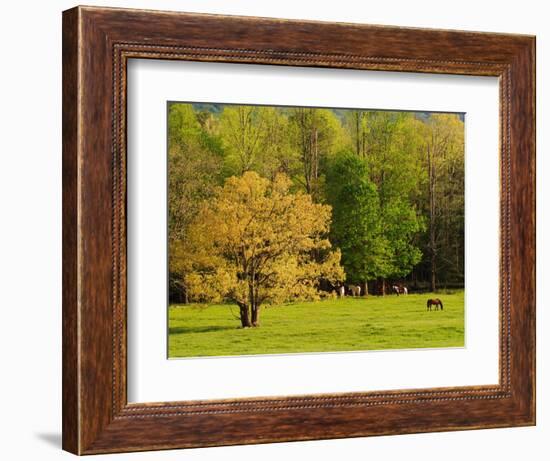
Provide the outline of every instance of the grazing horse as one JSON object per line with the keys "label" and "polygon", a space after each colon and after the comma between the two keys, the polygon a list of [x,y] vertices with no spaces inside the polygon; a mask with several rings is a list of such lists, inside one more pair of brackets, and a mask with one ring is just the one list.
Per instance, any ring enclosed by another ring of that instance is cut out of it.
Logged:
{"label": "grazing horse", "polygon": [[360,296],[361,292],[361,287],[358,285],[351,285],[348,287],[350,291],[352,296]]}
{"label": "grazing horse", "polygon": [[438,298],[434,298],[436,299],[428,299],[427,302],[427,310],[431,311],[432,310],[432,306],[434,306],[434,310],[438,310],[440,308],[442,311],[443,309],[443,305],[442,301]]}
{"label": "grazing horse", "polygon": [[342,298],[345,297],[345,289],[344,285],[342,285],[337,288],[337,290],[338,296]]}
{"label": "grazing horse", "polygon": [[400,285],[394,284],[396,285],[392,285],[392,292],[398,295],[400,294],[408,295],[408,291],[407,287]]}

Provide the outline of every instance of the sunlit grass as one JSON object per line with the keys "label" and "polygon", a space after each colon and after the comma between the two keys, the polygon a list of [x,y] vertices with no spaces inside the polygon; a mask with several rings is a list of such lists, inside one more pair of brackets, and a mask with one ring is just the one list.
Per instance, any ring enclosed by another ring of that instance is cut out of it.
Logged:
{"label": "sunlit grass", "polygon": [[[342,351],[450,347],[464,347],[464,294],[462,290],[451,294],[430,294],[358,298],[350,298],[289,304],[280,306],[262,308],[260,315],[261,327],[242,329],[237,318],[239,308],[229,305],[171,305],[169,309],[169,357],[188,357]],[[426,312],[426,300],[431,297],[438,297],[444,302],[444,310]]]}

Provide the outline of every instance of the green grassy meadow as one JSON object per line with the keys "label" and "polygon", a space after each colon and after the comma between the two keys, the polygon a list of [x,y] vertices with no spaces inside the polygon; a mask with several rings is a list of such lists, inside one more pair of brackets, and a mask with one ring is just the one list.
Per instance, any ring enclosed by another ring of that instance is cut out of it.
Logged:
{"label": "green grassy meadow", "polygon": [[[237,307],[228,305],[170,305],[169,310],[169,358],[266,354],[422,348],[464,347],[464,291],[450,294],[412,294],[405,296],[388,295],[384,297],[372,296],[287,304],[280,306],[263,307],[260,316],[260,328],[240,329],[240,323],[235,317],[238,313]],[[445,306],[443,311],[426,311],[426,299],[439,296]]]}

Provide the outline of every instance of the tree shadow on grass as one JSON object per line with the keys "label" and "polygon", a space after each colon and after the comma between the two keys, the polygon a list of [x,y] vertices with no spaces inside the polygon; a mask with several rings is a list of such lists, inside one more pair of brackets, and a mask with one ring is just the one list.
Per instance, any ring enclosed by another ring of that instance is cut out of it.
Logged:
{"label": "tree shadow on grass", "polygon": [[233,326],[211,326],[199,327],[201,326],[193,327],[185,327],[180,326],[176,327],[169,327],[169,335],[176,334],[201,333],[205,333],[218,331],[231,330],[236,330],[237,328]]}

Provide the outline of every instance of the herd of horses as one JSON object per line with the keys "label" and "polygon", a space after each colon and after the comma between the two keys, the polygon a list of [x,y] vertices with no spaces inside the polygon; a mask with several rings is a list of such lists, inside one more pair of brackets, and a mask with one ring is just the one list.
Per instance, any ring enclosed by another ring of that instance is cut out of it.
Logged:
{"label": "herd of horses", "polygon": [[[338,297],[342,298],[348,295],[354,297],[361,296],[362,288],[360,285],[342,285],[337,286],[335,290]],[[427,311],[438,310],[443,310],[443,302],[438,298],[432,298],[427,300],[426,309]],[[408,288],[401,284],[393,284],[391,287],[391,292],[397,296],[402,295],[408,295]]]}
{"label": "herd of horses", "polygon": [[[338,297],[344,297],[348,295],[355,297],[357,296],[361,296],[362,291],[362,287],[359,285],[347,284],[349,285],[338,285],[335,290]],[[408,289],[406,286],[399,284],[393,284],[391,287],[391,292],[399,296],[400,294],[404,295],[408,295]]]}
{"label": "herd of horses", "polygon": [[346,296],[346,294],[347,294],[354,297],[358,296],[362,296],[361,295],[362,290],[360,285],[341,285],[336,288],[336,292],[338,296],[342,298]]}

